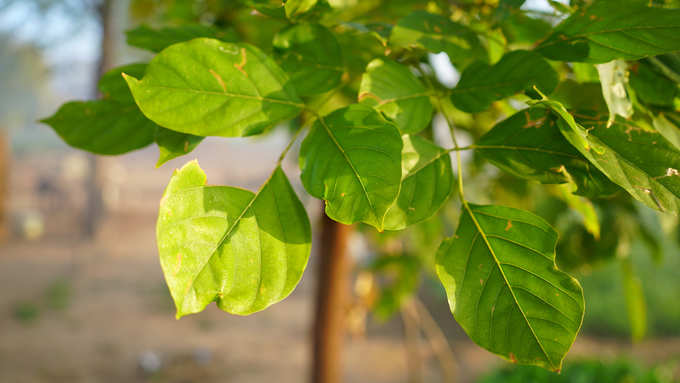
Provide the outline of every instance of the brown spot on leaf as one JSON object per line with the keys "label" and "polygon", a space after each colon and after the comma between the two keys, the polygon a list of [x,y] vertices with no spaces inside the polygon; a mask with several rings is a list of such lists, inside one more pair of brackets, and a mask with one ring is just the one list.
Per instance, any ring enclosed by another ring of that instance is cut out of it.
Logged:
{"label": "brown spot on leaf", "polygon": [[216,80],[224,92],[227,92],[226,84],[224,82],[221,76],[216,72],[212,69],[208,69],[211,74]]}
{"label": "brown spot on leaf", "polygon": [[511,351],[509,354],[509,358],[512,363],[516,364],[517,362],[517,360],[515,356]]}
{"label": "brown spot on leaf", "polygon": [[358,101],[360,102],[365,99],[368,98],[372,98],[374,99],[379,103],[383,101],[380,98],[373,94],[369,92],[363,92],[358,95]]}
{"label": "brown spot on leaf", "polygon": [[505,228],[505,231],[508,231],[512,228],[512,224],[511,220],[508,220],[507,224]]}
{"label": "brown spot on leaf", "polygon": [[173,275],[177,275],[179,272],[181,268],[182,260],[182,254],[180,253],[178,253],[176,257],[176,265],[174,271],[173,270]]}
{"label": "brown spot on leaf", "polygon": [[248,77],[247,73],[244,69],[244,67],[247,63],[247,59],[246,52],[245,48],[241,48],[241,62],[239,63],[234,63],[234,67],[241,72],[244,76]]}

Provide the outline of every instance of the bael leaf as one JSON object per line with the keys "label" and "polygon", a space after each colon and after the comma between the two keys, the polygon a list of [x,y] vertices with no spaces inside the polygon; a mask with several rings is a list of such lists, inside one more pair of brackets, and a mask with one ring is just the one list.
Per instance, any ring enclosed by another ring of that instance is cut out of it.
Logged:
{"label": "bael leaf", "polygon": [[318,0],[286,0],[284,6],[286,17],[290,19],[295,17],[308,11],[313,8],[316,4]]}
{"label": "bael leaf", "polygon": [[68,144],[76,148],[103,155],[114,155],[126,153],[146,146],[153,142],[153,138],[157,128],[156,124],[144,117],[135,104],[131,94],[121,76],[122,71],[128,70],[134,73],[143,75],[146,64],[137,63],[115,68],[106,73],[100,78],[98,85],[104,99],[81,102],[72,102],[62,105],[55,115],[40,121],[51,126],[60,137]]}
{"label": "bael leaf", "polygon": [[677,214],[680,208],[680,150],[667,141],[661,134],[653,130],[644,129],[633,121],[628,121],[618,116],[609,127],[606,118],[596,115],[578,115],[578,121],[557,102],[547,100],[540,102],[556,111],[562,118],[558,120],[558,127],[567,140],[612,181],[625,189],[628,193],[648,206],[661,211]]}
{"label": "bael leaf", "polygon": [[536,85],[543,92],[549,93],[554,90],[558,82],[557,74],[547,61],[533,52],[519,50],[505,54],[499,62],[492,66],[482,62],[473,63],[464,71],[458,84],[451,92],[451,99],[454,105],[461,110],[470,113],[482,112],[490,106],[492,102],[512,95]]}
{"label": "bael leaf", "polygon": [[264,15],[275,18],[286,18],[285,7],[284,1],[280,0],[243,0],[244,3]]}
{"label": "bael leaf", "polygon": [[159,167],[168,161],[187,154],[194,150],[202,141],[204,137],[177,132],[160,127],[158,127],[154,139],[159,148],[159,157],[155,167]]}
{"label": "bael leaf", "polygon": [[[143,49],[157,53],[174,44],[191,40],[197,38],[213,38],[225,41],[233,42],[239,40],[233,29],[220,29],[210,26],[199,24],[188,24],[174,27],[169,27],[158,29],[153,29],[147,26],[143,25],[130,30],[126,31],[126,41],[128,45]],[[133,73],[124,72],[132,75],[136,77]]]}
{"label": "bael leaf", "polygon": [[386,215],[399,194],[402,173],[401,166],[402,139],[396,127],[371,108],[360,104],[353,104],[347,107],[334,111],[327,116],[320,116],[301,145],[300,156],[301,179],[305,188],[311,195],[326,201],[325,211],[329,217],[341,223],[350,224],[357,222],[363,222],[373,226],[382,231],[385,227]]}
{"label": "bael leaf", "polygon": [[286,75],[275,62],[256,47],[243,43],[228,43],[202,38],[170,46],[157,55],[148,65],[145,76],[140,80],[128,75],[124,76],[140,109],[147,117],[163,127],[180,132],[201,136],[246,136],[260,133],[267,127],[297,115],[303,106]]}
{"label": "bael leaf", "polygon": [[273,45],[281,60],[282,67],[291,77],[290,82],[300,96],[310,96],[320,94],[331,90],[340,85],[342,75],[344,71],[341,48],[334,35],[326,28],[317,24],[297,24],[283,30],[275,35]]}
{"label": "bael leaf", "polygon": [[519,112],[499,123],[477,141],[474,147],[476,152],[503,170],[520,178],[535,180],[546,184],[565,183],[573,180],[578,187],[576,194],[593,197],[610,195],[619,189],[614,184],[564,139],[556,125],[556,118],[546,109],[539,107],[533,107]]}
{"label": "bael leaf", "polygon": [[571,346],[581,325],[584,311],[584,300],[581,287],[576,280],[558,269],[555,264],[555,248],[558,235],[549,224],[537,216],[528,212],[507,207],[470,205],[466,204],[455,236],[443,242],[436,255],[436,272],[446,290],[451,310],[455,318],[474,342],[492,352],[517,363],[535,365],[559,371],[564,357]]}
{"label": "bael leaf", "polygon": [[668,112],[666,113],[661,113],[652,116],[652,124],[655,130],[656,130],[678,149],[680,149],[680,112]]}
{"label": "bael leaf", "polygon": [[173,175],[161,201],[157,226],[157,239],[162,269],[177,309],[177,317],[202,311],[211,302],[216,301],[219,308],[232,314],[247,315],[264,309],[288,296],[298,283],[305,269],[311,249],[311,233],[309,221],[305,210],[280,167],[278,167],[256,193],[234,187],[206,185],[206,177],[196,161],[191,161]]}
{"label": "bael leaf", "polygon": [[417,136],[402,135],[403,142],[402,157],[402,177],[401,186],[396,203],[391,206],[385,218],[385,230],[400,230],[431,217],[441,208],[448,199],[453,189],[454,180],[449,151],[440,148],[424,138]]}
{"label": "bael leaf", "polygon": [[98,82],[98,88],[101,93],[103,98],[106,99],[128,104],[134,105],[134,100],[126,83],[122,77],[122,72],[137,77],[143,77],[146,70],[147,64],[145,63],[133,63],[114,68],[102,75]]}
{"label": "bael leaf", "polygon": [[476,33],[464,25],[454,22],[444,16],[433,14],[423,11],[416,11],[401,19],[393,28],[390,38],[390,43],[394,45],[407,48],[414,47],[419,47],[434,53],[446,52],[453,64],[463,66],[476,59],[486,59],[486,53]]}
{"label": "bael leaf", "polygon": [[429,98],[429,93],[417,77],[407,67],[393,61],[386,59],[377,58],[369,63],[362,78],[359,91],[359,101],[376,109],[392,119],[402,133],[416,133],[426,128],[432,119],[433,108]]}
{"label": "bael leaf", "polygon": [[123,104],[108,100],[82,101],[65,103],[53,116],[40,121],[51,126],[60,137],[70,146],[97,154],[108,155],[114,155],[126,153],[152,144],[155,131],[157,126],[142,115],[134,104]]}
{"label": "bael leaf", "polygon": [[573,14],[556,27],[550,36],[540,43],[536,50],[548,58],[555,60],[572,61],[583,61],[595,63],[604,63],[615,59],[634,60],[680,50],[680,10],[647,6],[647,1],[626,1],[624,5],[620,0],[598,0]]}
{"label": "bael leaf", "polygon": [[630,71],[630,77],[629,82],[637,97],[641,101],[647,104],[665,107],[672,107],[674,99],[678,93],[678,87],[673,84],[669,79],[660,73],[651,65],[643,61],[634,63]]}

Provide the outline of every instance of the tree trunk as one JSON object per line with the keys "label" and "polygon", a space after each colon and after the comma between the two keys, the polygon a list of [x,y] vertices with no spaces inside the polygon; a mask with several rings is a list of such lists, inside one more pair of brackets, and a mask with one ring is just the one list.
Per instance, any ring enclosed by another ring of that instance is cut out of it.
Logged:
{"label": "tree trunk", "polygon": [[[84,180],[84,187],[86,191],[86,205],[82,223],[83,227],[83,234],[86,239],[92,239],[96,234],[101,219],[104,213],[104,206],[102,196],[102,188],[100,176],[100,161],[96,155],[87,153],[88,171]],[[97,69],[92,89],[92,93],[95,98],[99,97],[98,87],[97,84],[100,77],[108,70],[112,67],[114,48],[114,41],[111,20],[112,0],[102,0],[100,5],[97,8],[97,16],[101,27],[100,48],[100,55],[97,64]]]}
{"label": "tree trunk", "polygon": [[345,334],[345,318],[349,288],[348,283],[350,260],[347,254],[348,241],[353,227],[333,221],[323,213],[322,217],[316,302],[313,333],[312,383],[340,383],[342,379],[342,369],[341,360],[343,339]]}
{"label": "tree trunk", "polygon": [[9,186],[10,154],[7,131],[0,128],[0,243],[4,242],[9,233],[8,214]]}

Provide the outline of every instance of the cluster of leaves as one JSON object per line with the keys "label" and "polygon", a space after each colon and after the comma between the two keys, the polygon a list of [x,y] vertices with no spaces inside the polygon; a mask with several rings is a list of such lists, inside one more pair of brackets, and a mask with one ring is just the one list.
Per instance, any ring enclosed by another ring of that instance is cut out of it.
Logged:
{"label": "cluster of leaves", "polygon": [[[365,223],[380,232],[406,229],[436,215],[458,189],[459,220],[455,234],[441,243],[432,266],[446,290],[452,314],[473,341],[510,361],[558,370],[582,323],[585,302],[579,282],[556,266],[557,231],[544,219],[527,211],[499,205],[479,205],[468,202],[464,193],[462,151],[468,150],[516,178],[561,186],[545,186],[565,207],[583,217],[578,225],[564,224],[570,241],[559,246],[574,256],[561,263],[571,267],[620,251],[619,234],[633,232],[635,223],[621,222],[621,214],[637,219],[632,199],[658,211],[676,214],[680,209],[680,119],[678,86],[680,75],[680,11],[663,2],[613,0],[552,2],[555,12],[537,16],[518,1],[411,2],[292,0],[285,1],[247,0],[240,2],[210,2],[216,25],[182,25],[157,29],[141,27],[128,32],[128,44],[157,53],[149,63],[128,65],[109,72],[100,81],[102,100],[68,103],[46,120],[70,145],[99,154],[120,154],[154,143],[160,148],[159,164],[192,151],[207,136],[236,137],[264,134],[273,126],[292,120],[300,127],[264,184],[255,193],[228,186],[209,186],[197,162],[189,162],[173,175],[161,201],[157,230],[161,264],[179,316],[199,312],[212,301],[229,313],[244,315],[259,311],[289,295],[301,278],[310,253],[311,232],[308,217],[280,165],[300,132],[306,132],[299,154],[302,184],[309,194],[324,201],[326,214],[341,224]],[[453,88],[442,84],[429,57],[444,52],[461,78]],[[432,140],[436,129],[435,112],[447,121],[454,147],[441,147]],[[410,271],[428,263],[406,259],[398,269]],[[461,148],[456,132],[474,137],[474,143]],[[613,242],[600,238],[601,221]],[[457,157],[457,182],[449,155]],[[417,285],[412,274],[405,275],[409,285]],[[475,194],[482,201],[493,193]]]}

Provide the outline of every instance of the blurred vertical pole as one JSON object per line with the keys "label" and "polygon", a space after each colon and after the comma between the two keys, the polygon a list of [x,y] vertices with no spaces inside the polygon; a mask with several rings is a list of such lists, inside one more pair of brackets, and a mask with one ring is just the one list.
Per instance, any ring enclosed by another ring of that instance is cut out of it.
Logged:
{"label": "blurred vertical pole", "polygon": [[9,231],[8,224],[8,211],[9,189],[10,153],[7,130],[0,128],[0,243],[4,242]]}
{"label": "blurred vertical pole", "polygon": [[319,250],[319,267],[317,277],[317,291],[313,333],[312,383],[340,383],[342,379],[342,349],[345,332],[345,320],[349,287],[349,258],[347,253],[348,243],[352,231],[352,227],[334,221],[322,213],[321,235]]}
{"label": "blurred vertical pole", "polygon": [[[102,187],[100,178],[100,162],[96,155],[91,154],[87,154],[88,172],[85,177],[86,205],[83,220],[83,233],[86,239],[92,239],[96,234],[101,219],[104,213],[104,208],[102,196]],[[95,13],[101,29],[100,46],[100,53],[97,64],[95,78],[93,82],[92,93],[95,98],[99,96],[97,83],[102,74],[111,68],[114,48],[114,40],[112,34],[111,21],[112,11],[112,0],[101,0],[96,6]]]}

